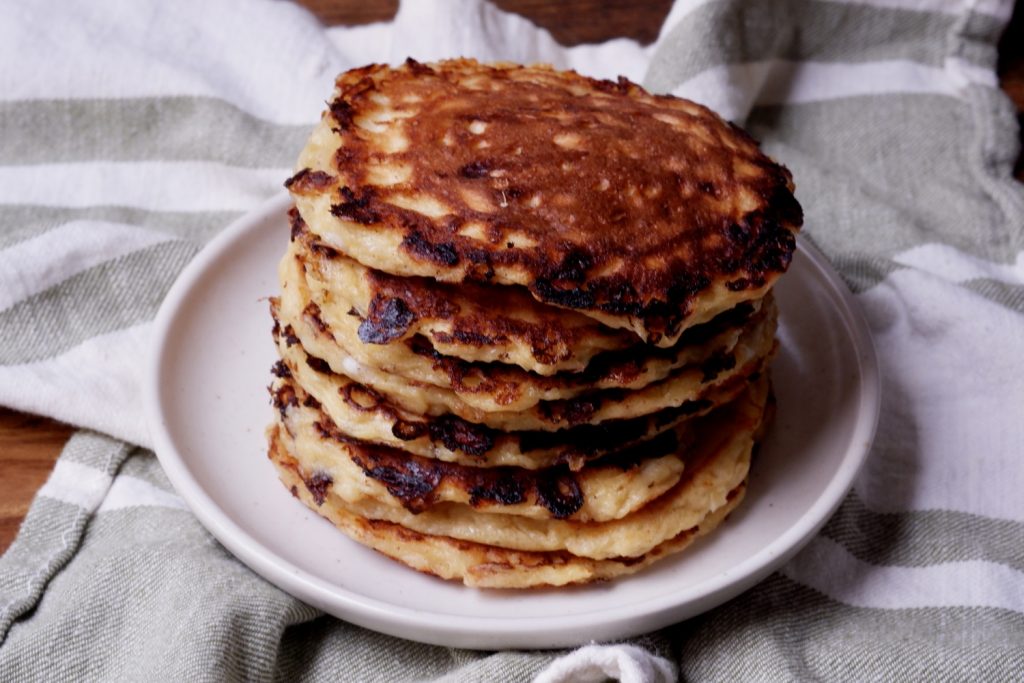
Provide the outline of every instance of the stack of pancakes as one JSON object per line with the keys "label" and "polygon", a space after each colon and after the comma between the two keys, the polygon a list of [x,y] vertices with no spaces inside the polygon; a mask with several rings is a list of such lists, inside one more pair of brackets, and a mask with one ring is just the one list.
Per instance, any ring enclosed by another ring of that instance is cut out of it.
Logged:
{"label": "stack of pancakes", "polygon": [[772,402],[766,365],[774,353],[777,311],[770,288],[790,262],[802,216],[788,172],[762,154],[749,136],[692,102],[649,94],[628,81],[598,81],[548,68],[454,60],[426,66],[409,60],[400,68],[373,65],[340,75],[332,102],[299,158],[298,171],[286,184],[294,197],[290,245],[280,265],[281,295],[271,301],[279,360],[271,390],[279,417],[270,429],[270,457],[291,493],[354,539],[418,570],[479,587],[524,587],[587,582],[635,572],[715,528],[743,498],[752,450],[763,431]]}

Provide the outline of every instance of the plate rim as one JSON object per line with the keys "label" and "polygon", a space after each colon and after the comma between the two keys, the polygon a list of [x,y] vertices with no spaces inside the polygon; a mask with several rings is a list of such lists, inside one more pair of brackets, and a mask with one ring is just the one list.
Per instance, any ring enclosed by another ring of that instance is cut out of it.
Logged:
{"label": "plate rim", "polygon": [[285,592],[355,624],[395,636],[430,644],[485,649],[500,647],[556,648],[591,640],[562,636],[582,627],[592,627],[598,614],[603,631],[625,637],[651,631],[719,605],[755,585],[804,547],[839,507],[871,449],[881,409],[881,378],[876,349],[863,311],[823,253],[807,237],[797,236],[798,247],[829,289],[828,293],[853,348],[861,391],[850,445],[835,473],[810,507],[789,528],[740,564],[698,583],[630,604],[550,617],[521,639],[523,624],[540,621],[540,616],[519,617],[441,614],[381,601],[311,575],[247,533],[204,489],[174,445],[165,417],[160,378],[169,347],[173,322],[197,282],[237,239],[277,213],[284,214],[290,205],[289,193],[283,191],[234,221],[211,240],[180,273],[161,304],[153,325],[152,342],[145,369],[143,392],[145,414],[154,450],[169,480],[201,524],[242,563]]}

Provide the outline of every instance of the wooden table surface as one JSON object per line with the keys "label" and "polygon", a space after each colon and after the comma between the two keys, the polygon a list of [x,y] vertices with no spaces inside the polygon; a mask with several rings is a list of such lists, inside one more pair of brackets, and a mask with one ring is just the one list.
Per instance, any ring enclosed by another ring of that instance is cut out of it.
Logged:
{"label": "wooden table surface", "polygon": [[[47,478],[59,453],[74,429],[61,423],[0,408],[0,552],[6,549],[14,537],[35,493]],[[521,14],[548,30],[562,43],[568,45],[602,41],[623,35],[648,44],[654,39],[671,5],[671,0],[562,0],[556,3],[545,0],[492,0],[501,8]],[[1024,112],[1024,0],[1021,0],[1000,45],[1000,77],[1002,86],[1016,104],[1019,112]],[[328,25],[355,25],[391,19],[397,8],[398,0],[300,0]],[[1024,181],[1024,163],[1018,161],[1017,177]]]}

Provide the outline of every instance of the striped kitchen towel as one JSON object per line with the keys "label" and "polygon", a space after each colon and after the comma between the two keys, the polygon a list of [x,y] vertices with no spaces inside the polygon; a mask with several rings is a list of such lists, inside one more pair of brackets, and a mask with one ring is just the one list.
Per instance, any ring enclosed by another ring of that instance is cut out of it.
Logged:
{"label": "striped kitchen towel", "polygon": [[[391,24],[325,29],[299,7],[282,3],[211,0],[37,3],[15,0],[0,5],[0,404],[80,425],[0,565],[0,680],[600,680],[1015,679],[1024,671],[1024,373],[1024,190],[1010,176],[1019,149],[1014,111],[995,80],[996,43],[1013,7],[1009,0],[677,0],[654,46],[624,41],[565,49],[529,23],[478,0],[405,2]],[[211,235],[279,190],[337,72],[358,64],[458,56],[552,63],[604,78],[623,74],[657,91],[698,99],[751,130],[769,152],[792,169],[806,214],[806,233],[838,266],[866,313],[879,350],[884,391],[880,431],[868,463],[838,513],[804,551],[761,585],[706,615],[623,644],[588,646],[572,652],[473,652],[422,645],[380,635],[324,615],[264,582],[226,552],[192,517],[154,460],[140,409],[140,376],[155,311],[176,275]]]}

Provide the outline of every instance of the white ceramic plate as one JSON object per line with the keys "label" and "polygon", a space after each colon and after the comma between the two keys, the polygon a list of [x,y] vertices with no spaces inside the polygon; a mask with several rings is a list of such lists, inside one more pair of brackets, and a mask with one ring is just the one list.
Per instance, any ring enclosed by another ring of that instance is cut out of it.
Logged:
{"label": "white ceramic plate", "polygon": [[264,427],[273,419],[266,388],[275,356],[266,297],[277,293],[276,265],[288,242],[287,196],[281,195],[225,230],[189,265],[169,293],[156,320],[155,349],[148,372],[147,413],[157,453],[173,485],[212,534],[252,569],[294,596],[350,622],[393,635],[429,643],[472,648],[553,648],[628,636],[662,627],[712,608],[750,588],[793,555],[822,526],[847,492],[870,447],[880,405],[878,370],[868,330],[849,293],[818,251],[803,240],[788,275],[778,284],[781,350],[772,369],[779,406],[776,421],[754,465],[746,500],[717,531],[682,553],[633,576],[607,583],[569,589],[503,592],[471,589],[414,572],[351,541],[288,494],[265,455]]}

